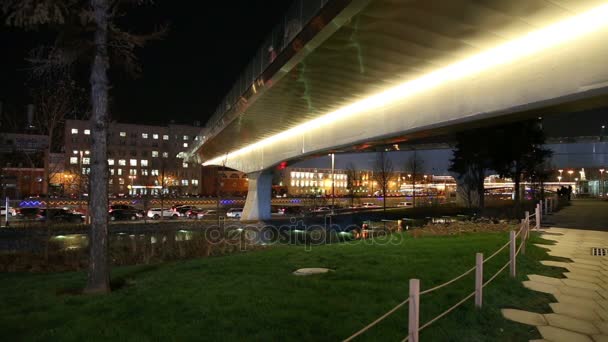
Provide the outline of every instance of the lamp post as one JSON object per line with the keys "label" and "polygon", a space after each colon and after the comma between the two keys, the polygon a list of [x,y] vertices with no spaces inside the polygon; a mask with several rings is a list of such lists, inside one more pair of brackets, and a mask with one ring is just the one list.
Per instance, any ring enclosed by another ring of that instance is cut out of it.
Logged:
{"label": "lamp post", "polygon": [[335,155],[334,153],[330,153],[329,156],[331,156],[331,179],[332,199],[332,215],[333,213],[334,209],[335,187],[335,173],[334,175],[335,167]]}
{"label": "lamp post", "polygon": [[568,170],[567,172],[569,175],[569,180],[571,183],[572,179],[572,174],[575,172],[572,170]]}
{"label": "lamp post", "polygon": [[606,169],[599,169],[600,175],[600,188],[601,194],[600,192],[600,197],[603,197],[604,195],[604,185],[603,174],[605,170]]}
{"label": "lamp post", "polygon": [[558,176],[557,178],[559,183],[561,184],[561,182],[562,176]]}

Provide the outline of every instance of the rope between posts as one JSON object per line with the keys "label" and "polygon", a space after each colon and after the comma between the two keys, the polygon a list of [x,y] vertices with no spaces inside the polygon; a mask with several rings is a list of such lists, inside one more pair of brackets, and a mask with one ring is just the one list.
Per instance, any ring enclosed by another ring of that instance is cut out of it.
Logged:
{"label": "rope between posts", "polygon": [[520,243],[519,247],[518,247],[516,252],[515,255],[516,256],[518,255],[525,242],[526,241],[521,240],[523,241],[520,241]]}
{"label": "rope between posts", "polygon": [[462,274],[444,283],[429,289],[420,292],[420,295],[423,295],[432,292],[448,285],[460,279],[469,274],[476,269],[476,265],[470,269]]}
{"label": "rope between posts", "polygon": [[356,337],[360,335],[365,332],[390,315],[403,306],[409,302],[409,298],[404,301],[400,303],[383,315],[352,335],[343,341],[343,342],[347,342],[352,340]]}
{"label": "rope between posts", "polygon": [[489,280],[484,283],[483,282],[482,288],[489,284],[492,281],[508,266],[509,266],[511,262],[509,260],[503,267],[492,276]]}
{"label": "rope between posts", "polygon": [[[421,331],[443,317],[461,305],[469,299],[475,295],[475,291],[470,294],[454,305],[445,311],[434,318],[423,325],[418,329],[419,333]],[[401,341],[407,341],[408,337]]]}
{"label": "rope between posts", "polygon": [[510,242],[511,241],[509,241],[498,250],[495,252],[489,257],[485,259],[484,260],[483,262],[484,264],[489,261],[494,257],[508,246],[509,246]]}

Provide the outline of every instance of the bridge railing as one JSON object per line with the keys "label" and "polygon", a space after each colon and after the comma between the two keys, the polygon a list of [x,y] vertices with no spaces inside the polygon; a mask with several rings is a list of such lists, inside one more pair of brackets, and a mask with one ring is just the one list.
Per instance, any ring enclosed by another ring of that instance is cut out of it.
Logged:
{"label": "bridge railing", "polygon": [[[475,265],[463,273],[441,284],[420,292],[420,279],[409,279],[409,297],[404,300],[389,310],[384,314],[344,340],[344,342],[351,341],[366,332],[402,307],[408,304],[408,335],[401,341],[419,342],[419,332],[441,319],[473,297],[476,308],[481,308],[483,303],[483,288],[489,284],[508,267],[511,278],[516,276],[517,255],[526,253],[526,243],[528,239],[532,220],[534,220],[534,226],[538,231],[543,214],[552,211],[553,200],[538,202],[535,209],[535,213],[531,215],[527,212],[517,231],[511,231],[507,242],[486,259],[484,259],[483,253],[476,253],[476,261]],[[421,325],[419,320],[420,314],[420,296],[429,294],[455,283],[475,271],[475,285],[473,290],[462,299],[428,321]],[[509,252],[509,261],[488,279],[484,283],[484,276],[483,265],[508,248]],[[519,236],[519,247],[517,242]]]}
{"label": "bridge railing", "polygon": [[255,54],[250,62],[243,71],[238,79],[227,94],[223,99],[208,122],[206,126],[211,133],[222,125],[222,119],[225,113],[235,106],[240,100],[242,95],[251,87],[258,78],[273,61],[289,44],[302,30],[306,25],[330,0],[295,0],[279,24],[275,27]]}

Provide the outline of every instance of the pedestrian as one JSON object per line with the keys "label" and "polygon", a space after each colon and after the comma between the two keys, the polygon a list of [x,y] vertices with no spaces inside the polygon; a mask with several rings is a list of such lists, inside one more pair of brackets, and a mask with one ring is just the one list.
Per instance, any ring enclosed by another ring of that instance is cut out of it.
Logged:
{"label": "pedestrian", "polygon": [[572,186],[570,185],[569,184],[567,192],[568,200],[569,201],[571,200],[572,190]]}

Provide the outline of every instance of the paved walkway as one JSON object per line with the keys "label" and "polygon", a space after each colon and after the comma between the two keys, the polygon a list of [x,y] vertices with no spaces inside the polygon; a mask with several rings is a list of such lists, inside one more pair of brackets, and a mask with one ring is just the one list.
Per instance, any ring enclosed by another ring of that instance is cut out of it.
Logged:
{"label": "paved walkway", "polygon": [[[529,280],[524,282],[524,286],[532,290],[553,294],[556,300],[549,305],[554,313],[542,314],[513,309],[502,309],[503,315],[508,319],[537,327],[544,340],[537,341],[569,342],[586,341],[608,341],[608,256],[593,256],[591,252],[593,247],[608,248],[608,203],[589,200],[573,201],[573,205],[547,219],[563,228],[552,227],[545,230],[542,235],[544,239],[556,241],[556,245],[537,245],[549,249],[548,255],[569,258],[570,262],[540,261],[545,265],[565,268],[564,278],[555,278],[538,275],[528,275]],[[582,228],[582,222],[589,225]],[[599,230],[589,230],[594,228]]]}

